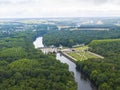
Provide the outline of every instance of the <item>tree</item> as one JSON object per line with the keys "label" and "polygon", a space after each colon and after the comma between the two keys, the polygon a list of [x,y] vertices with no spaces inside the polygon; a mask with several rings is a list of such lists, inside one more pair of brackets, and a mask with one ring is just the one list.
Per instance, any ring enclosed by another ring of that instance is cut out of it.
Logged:
{"label": "tree", "polygon": [[100,85],[98,89],[99,90],[112,90],[108,84],[106,83],[104,83]]}

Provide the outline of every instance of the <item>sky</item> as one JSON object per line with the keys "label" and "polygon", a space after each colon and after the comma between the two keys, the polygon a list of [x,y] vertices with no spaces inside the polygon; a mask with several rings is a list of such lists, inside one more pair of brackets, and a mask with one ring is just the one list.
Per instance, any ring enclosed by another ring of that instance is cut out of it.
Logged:
{"label": "sky", "polygon": [[0,0],[0,18],[41,18],[48,17],[46,18],[53,17],[112,17],[119,17],[120,15],[120,0]]}

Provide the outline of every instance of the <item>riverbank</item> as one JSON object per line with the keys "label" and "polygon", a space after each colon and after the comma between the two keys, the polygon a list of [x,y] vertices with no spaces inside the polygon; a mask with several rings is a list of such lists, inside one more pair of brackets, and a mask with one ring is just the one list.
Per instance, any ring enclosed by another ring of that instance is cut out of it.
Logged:
{"label": "riverbank", "polygon": [[60,53],[64,56],[71,60],[72,62],[76,63],[77,59],[76,59],[72,57],[66,53],[62,51],[59,51],[59,53]]}
{"label": "riverbank", "polygon": [[74,60],[73,62],[73,60],[68,58],[64,52],[64,54],[62,53],[57,53],[56,55],[56,59],[62,62],[63,63],[65,63],[69,65],[69,71],[73,72],[74,73],[75,81],[76,81],[78,85],[78,89],[76,90],[97,90],[95,86],[94,88],[94,86],[88,78],[81,72],[76,69],[76,64]]}
{"label": "riverbank", "polygon": [[[78,89],[76,90],[97,90],[93,88],[95,87],[92,86],[92,84],[88,78],[86,77],[83,78],[84,75],[85,77],[84,73],[82,76],[82,73],[76,69],[76,65],[77,59],[74,58],[68,55],[68,54],[61,51],[58,51],[56,54],[56,59],[63,63],[66,63],[69,67],[69,71],[74,73],[74,78],[78,85]],[[40,39],[36,39],[38,43],[35,44],[37,44],[37,48],[43,47],[44,45],[42,43],[42,38]]]}
{"label": "riverbank", "polygon": [[61,51],[58,52],[67,58],[71,61],[76,64],[76,65],[76,70],[81,73],[81,75],[83,78],[87,78],[88,80],[91,84],[91,86],[94,88],[91,90],[97,90],[97,87],[94,82],[91,81],[89,76],[82,70],[78,69],[77,68],[78,67],[76,63],[77,63],[78,60],[74,58],[65,52]]}

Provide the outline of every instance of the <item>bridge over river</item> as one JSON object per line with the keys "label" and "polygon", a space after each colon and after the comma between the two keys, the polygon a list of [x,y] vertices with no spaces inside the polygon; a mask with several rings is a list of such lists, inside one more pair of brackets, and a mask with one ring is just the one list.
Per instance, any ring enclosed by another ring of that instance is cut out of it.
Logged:
{"label": "bridge over river", "polygon": [[48,53],[58,53],[56,52],[60,51],[60,49],[55,47],[41,47],[39,48],[43,53],[47,54]]}

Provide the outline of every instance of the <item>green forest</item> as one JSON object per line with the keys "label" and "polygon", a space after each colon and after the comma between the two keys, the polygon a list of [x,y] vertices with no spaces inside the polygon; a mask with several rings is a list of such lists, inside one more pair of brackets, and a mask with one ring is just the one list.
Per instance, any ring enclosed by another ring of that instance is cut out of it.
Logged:
{"label": "green forest", "polygon": [[120,90],[120,54],[120,32],[119,28],[113,28],[115,29],[111,29],[108,31],[92,31],[88,30],[82,31],[68,31],[70,30],[62,31],[55,31],[49,32],[45,34],[43,40],[45,45],[49,46],[52,45],[58,46],[61,45],[69,47],[72,47],[73,45],[80,44],[85,44],[89,46],[89,51],[90,51],[103,56],[104,58],[105,59],[93,58],[82,61],[79,61],[79,60],[76,62],[77,66],[77,70],[78,70],[85,74],[94,84],[98,89],[99,90]]}
{"label": "green forest", "polygon": [[114,29],[107,31],[103,31],[95,30],[97,31],[91,30],[81,30],[71,31],[67,30],[59,31],[51,31],[47,33],[43,36],[43,41],[46,46],[54,45],[57,46],[61,45],[69,47],[72,47],[73,45],[80,44],[88,44],[93,40],[105,39],[114,38],[120,38],[120,32],[119,28],[114,28]]}
{"label": "green forest", "polygon": [[[36,23],[33,22],[33,20],[31,24],[28,19],[28,21],[26,24],[24,20],[17,21],[7,22],[0,23],[0,90],[77,90],[77,83],[74,78],[74,73],[68,71],[68,66],[69,65],[61,63],[58,59],[57,61],[56,58],[55,54],[50,53],[46,54],[43,54],[39,49],[35,49],[33,43],[34,40],[38,37],[43,36],[43,43],[45,46],[49,46],[53,45],[57,47],[62,46],[63,46],[63,49],[70,48],[76,45],[82,46],[87,45],[88,49],[84,50],[85,52],[89,51],[100,55],[104,57],[104,59],[97,58],[91,57],[92,58],[87,58],[87,60],[76,61],[75,64],[77,65],[76,69],[88,78],[92,83],[99,90],[120,90],[120,26],[116,26],[115,24],[119,21],[119,19],[105,20],[106,24],[100,25],[82,25],[79,27],[77,26],[80,19],[76,22],[76,18],[75,22],[71,20],[69,21],[53,20],[53,22],[50,18],[50,20],[43,20],[42,22]],[[79,29],[80,28],[108,28],[105,30],[75,30],[75,28]],[[68,24],[68,28],[63,28],[59,30],[60,25],[61,26],[66,27]],[[71,51],[73,52],[71,56],[74,54],[74,50]]]}
{"label": "green forest", "polygon": [[36,32],[25,31],[23,32],[12,32],[0,35],[1,39],[0,37],[0,90],[77,90],[77,85],[74,80],[73,73],[68,71],[68,66],[67,64],[59,63],[61,62],[55,59],[55,55],[51,54],[45,55],[39,50],[35,49],[34,50],[33,41],[37,35],[36,36]]}
{"label": "green forest", "polygon": [[88,76],[93,83],[98,87],[98,90],[120,90],[120,85],[119,87],[120,83],[120,39],[106,39],[104,40],[93,40],[89,45],[90,52],[91,51],[95,53],[99,54],[105,57],[104,59],[97,59],[97,58],[85,60],[86,61],[78,61],[77,64],[77,69],[81,71],[87,76]]}

